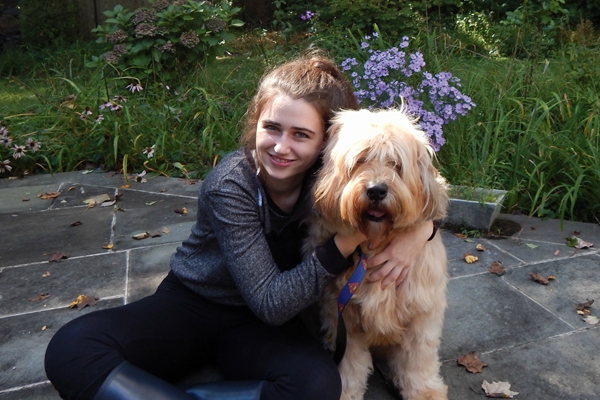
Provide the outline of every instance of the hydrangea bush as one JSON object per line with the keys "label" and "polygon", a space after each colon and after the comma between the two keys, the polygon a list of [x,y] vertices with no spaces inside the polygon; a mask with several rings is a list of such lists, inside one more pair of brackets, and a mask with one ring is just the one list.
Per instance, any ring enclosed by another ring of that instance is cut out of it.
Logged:
{"label": "hydrangea bush", "polygon": [[180,70],[199,61],[210,59],[225,53],[228,44],[236,37],[228,30],[232,27],[242,26],[244,22],[231,18],[240,11],[240,7],[232,7],[230,1],[222,0],[213,2],[189,0],[149,0],[150,6],[137,9],[131,12],[118,5],[111,11],[103,12],[108,17],[104,23],[93,30],[98,36],[98,42],[107,44],[107,51],[99,57],[94,57],[89,66],[100,66],[108,63],[138,78],[144,78],[158,69],[168,74]]}
{"label": "hydrangea bush", "polygon": [[404,36],[399,45],[385,50],[376,50],[372,48],[373,42],[379,37],[376,31],[370,36],[366,35],[360,45],[364,61],[359,62],[356,58],[347,58],[341,64],[342,69],[350,74],[351,80],[356,90],[355,94],[360,103],[365,104],[370,108],[387,108],[401,104],[408,113],[418,118],[420,127],[426,132],[434,149],[438,151],[445,142],[442,127],[459,116],[464,116],[475,104],[470,97],[460,91],[460,80],[449,72],[432,73],[425,70],[426,64],[420,51],[409,52],[409,38]]}

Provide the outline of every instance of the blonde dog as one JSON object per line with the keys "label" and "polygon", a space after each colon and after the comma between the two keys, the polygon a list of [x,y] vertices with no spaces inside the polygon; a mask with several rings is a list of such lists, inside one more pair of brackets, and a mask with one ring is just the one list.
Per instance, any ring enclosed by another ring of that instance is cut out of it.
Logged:
{"label": "blonde dog", "polygon": [[[324,154],[324,164],[317,178],[314,195],[315,216],[311,222],[307,249],[323,244],[333,233],[358,229],[369,238],[361,246],[362,253],[368,258],[384,249],[396,234],[431,219],[441,219],[445,216],[448,200],[444,181],[432,163],[433,151],[425,135],[402,110],[387,110],[375,111],[340,111],[333,120]],[[426,243],[404,281],[398,286],[391,285],[382,290],[380,282],[362,282],[343,311],[347,332],[347,348],[339,367],[343,386],[342,400],[362,399],[367,387],[368,377],[373,370],[371,348],[383,349],[396,385],[405,400],[447,400],[447,388],[439,373],[438,350],[446,305],[446,253],[439,233]],[[321,305],[321,319],[328,338],[326,346],[334,347],[338,317],[338,295],[358,265],[359,255],[355,254],[355,266],[340,276],[324,290]]]}

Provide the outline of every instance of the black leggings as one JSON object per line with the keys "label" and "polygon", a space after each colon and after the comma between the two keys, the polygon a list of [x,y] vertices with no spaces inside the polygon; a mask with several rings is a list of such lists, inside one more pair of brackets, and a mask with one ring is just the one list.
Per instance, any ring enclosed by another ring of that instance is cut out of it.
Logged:
{"label": "black leggings", "polygon": [[124,306],[90,313],[68,323],[58,331],[49,344],[46,352],[45,365],[47,375],[63,399],[92,399],[110,372],[120,363],[125,360],[169,382],[175,382],[210,362],[216,361],[222,374],[229,380],[265,380],[260,399],[338,400],[341,393],[341,380],[336,366],[329,355],[316,343],[298,317],[281,326],[271,326],[262,322],[246,307],[225,306],[208,301],[185,287],[171,272],[161,284],[154,295]]}

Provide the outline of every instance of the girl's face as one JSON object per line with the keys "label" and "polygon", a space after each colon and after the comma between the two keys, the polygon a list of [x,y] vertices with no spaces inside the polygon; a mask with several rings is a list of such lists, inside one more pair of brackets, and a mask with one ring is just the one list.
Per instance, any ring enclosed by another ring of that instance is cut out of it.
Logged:
{"label": "girl's face", "polygon": [[287,187],[301,184],[306,171],[314,164],[324,146],[324,128],[322,118],[312,106],[303,99],[294,99],[286,95],[281,95],[273,98],[273,100],[266,104],[259,116],[256,131],[256,152],[259,163],[268,177],[267,181],[269,185],[274,184]]}

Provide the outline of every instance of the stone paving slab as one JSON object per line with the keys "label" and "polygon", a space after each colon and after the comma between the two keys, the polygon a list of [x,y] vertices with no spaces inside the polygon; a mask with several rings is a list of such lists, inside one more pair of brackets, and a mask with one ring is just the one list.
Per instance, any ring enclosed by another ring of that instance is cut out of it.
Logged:
{"label": "stone paving slab", "polygon": [[511,390],[519,393],[514,399],[531,400],[553,399],[572,400],[596,400],[600,398],[600,376],[597,371],[600,364],[598,353],[600,346],[600,328],[588,328],[577,332],[554,336],[542,340],[502,349],[488,353],[477,353],[482,361],[487,364],[482,373],[474,374],[467,372],[465,368],[457,365],[455,361],[447,361],[442,367],[442,374],[449,387],[449,400],[479,400],[485,398],[481,386],[485,378],[488,382],[499,381],[511,383]]}
{"label": "stone paving slab", "polygon": [[[146,183],[136,182],[133,174],[127,182],[121,174],[72,172],[52,175],[39,175],[17,180],[0,180],[0,390],[0,399],[57,400],[58,396],[46,379],[43,370],[44,349],[56,330],[66,322],[84,313],[133,301],[152,293],[168,271],[170,256],[188,235],[196,217],[198,184],[186,184],[186,180],[162,177],[148,177]],[[502,214],[491,235],[463,240],[447,230],[441,229],[449,260],[448,306],[441,347],[442,373],[449,388],[449,400],[484,399],[480,386],[483,380],[510,382],[519,399],[587,400],[600,398],[599,370],[600,326],[587,325],[575,311],[575,305],[588,299],[600,300],[600,225],[565,222],[561,230],[560,221]],[[488,365],[481,374],[471,374],[456,364],[456,358],[475,350]],[[397,398],[386,388],[382,379],[374,373],[365,400],[389,400]],[[122,196],[116,206],[87,208],[82,200],[103,193]],[[101,298],[97,305],[78,311],[65,307],[81,292]],[[574,231],[582,239],[596,244],[592,249],[576,250],[566,246],[566,240]],[[529,272],[556,276],[546,287],[531,281]],[[159,231],[166,227],[169,233],[153,238],[134,240],[132,234]],[[488,272],[492,261],[501,261],[507,273],[499,277]],[[67,253],[71,257],[58,263],[49,263],[48,258],[57,251]],[[63,192],[55,200],[40,200],[37,194],[57,190]],[[478,263],[467,264],[463,257],[465,253],[478,255]],[[46,300],[28,301],[43,292],[52,293]],[[174,208],[188,208],[188,215],[175,214]],[[478,243],[488,250],[482,253],[474,250]],[[592,314],[600,315],[597,303],[592,306]],[[108,243],[114,244],[113,250],[102,249]],[[78,219],[83,225],[70,227]],[[40,276],[50,270],[49,278]]]}
{"label": "stone paving slab", "polygon": [[[109,254],[82,257],[63,260],[59,262],[44,262],[19,267],[5,268],[0,272],[0,317],[18,314],[29,313],[67,306],[80,294],[84,294],[98,298],[122,297],[125,285],[126,269],[126,254]],[[43,293],[48,294],[47,298],[39,300],[33,300]]]}
{"label": "stone paving slab", "polygon": [[49,341],[59,328],[71,320],[86,313],[105,308],[114,307],[123,303],[122,299],[110,299],[112,300],[98,302],[95,306],[85,308],[81,311],[64,307],[52,310],[24,314],[3,318],[0,327],[0,391],[46,381],[43,363],[45,351]]}

